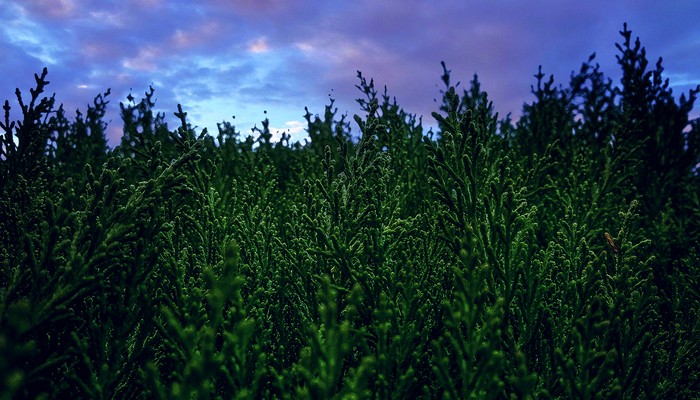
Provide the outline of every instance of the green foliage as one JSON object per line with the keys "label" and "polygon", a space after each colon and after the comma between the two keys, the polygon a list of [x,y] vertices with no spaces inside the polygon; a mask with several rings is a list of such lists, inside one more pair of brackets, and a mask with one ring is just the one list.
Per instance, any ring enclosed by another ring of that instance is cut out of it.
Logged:
{"label": "green foliage", "polygon": [[338,115],[332,99],[319,116],[306,110],[308,140],[292,144],[286,134],[275,144],[267,118],[244,139],[230,122],[221,122],[216,138],[192,128],[181,105],[175,113],[181,125],[171,130],[155,110],[154,90],[120,104],[125,131],[119,147],[106,148],[104,118],[109,91],[97,96],[87,111],[70,120],[53,98],[42,98],[48,71],[37,77],[29,102],[17,91],[22,121],[9,121],[10,102],[5,102],[0,154],[0,398],[350,398],[354,399],[457,398],[697,398],[700,388],[700,328],[700,277],[699,122],[688,120],[699,88],[675,101],[660,63],[650,72],[644,49],[624,26],[618,59],[623,72],[620,87],[604,76],[592,55],[564,88],[538,70],[533,102],[525,105],[519,122],[499,118],[476,76],[461,92],[443,63],[444,89],[435,131],[424,132],[421,121],[358,72],[361,116],[353,116],[360,133],[353,137],[347,115]]}

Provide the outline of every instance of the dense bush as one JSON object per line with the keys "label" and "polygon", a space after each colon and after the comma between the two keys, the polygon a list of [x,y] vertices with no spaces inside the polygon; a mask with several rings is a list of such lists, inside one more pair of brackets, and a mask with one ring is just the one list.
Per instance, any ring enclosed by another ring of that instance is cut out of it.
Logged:
{"label": "dense bush", "polygon": [[353,138],[346,116],[339,116],[332,100],[321,116],[306,112],[309,138],[305,143],[273,142],[267,119],[246,139],[230,123],[220,123],[218,136],[194,131],[181,107],[175,114],[182,125],[173,131],[154,110],[153,88],[142,99],[120,104],[125,131],[120,145],[110,150],[106,144],[104,117],[109,91],[97,97],[87,112],[69,120],[53,98],[42,97],[48,72],[38,75],[29,102],[17,91],[23,119],[12,123],[6,101],[0,157],[0,397],[5,398],[538,398],[697,398],[700,394],[700,251],[700,121],[689,119],[699,88],[675,101],[660,62],[650,70],[644,50],[625,27],[618,49],[623,78],[617,87],[590,58],[565,88],[538,71],[533,103],[525,105],[519,122],[499,118],[476,77],[461,94],[444,65],[444,89],[435,132],[424,132],[422,123],[358,72],[362,116],[353,117],[361,132]]}

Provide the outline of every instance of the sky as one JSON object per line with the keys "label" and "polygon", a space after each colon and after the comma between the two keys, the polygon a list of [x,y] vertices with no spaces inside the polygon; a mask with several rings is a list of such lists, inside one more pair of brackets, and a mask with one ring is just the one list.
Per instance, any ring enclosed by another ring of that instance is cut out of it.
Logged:
{"label": "sky", "polygon": [[[461,81],[465,89],[475,73],[501,117],[509,112],[516,121],[524,103],[533,101],[530,89],[539,66],[565,87],[570,77],[593,52],[606,75],[619,82],[620,73],[615,58],[623,22],[640,39],[652,66],[660,56],[676,98],[700,83],[700,1],[610,0],[569,1],[565,0],[364,0],[342,1],[264,0],[0,0],[0,100],[9,100],[16,118],[15,87],[28,95],[34,84],[34,74],[48,67],[48,95],[54,93],[70,118],[93,102],[94,97],[110,88],[107,139],[111,146],[119,144],[122,126],[118,108],[131,92],[138,100],[151,85],[155,88],[156,109],[164,113],[171,129],[176,127],[177,103],[182,104],[192,125],[216,134],[218,122],[231,121],[245,136],[266,117],[275,136],[288,131],[296,141],[305,137],[304,106],[313,114],[322,114],[331,96],[340,113],[360,114],[357,70],[390,93],[406,111],[422,116],[425,126],[436,125],[430,113],[438,109],[441,88],[442,60],[452,72],[452,82]],[[693,116],[700,114],[696,105]]]}

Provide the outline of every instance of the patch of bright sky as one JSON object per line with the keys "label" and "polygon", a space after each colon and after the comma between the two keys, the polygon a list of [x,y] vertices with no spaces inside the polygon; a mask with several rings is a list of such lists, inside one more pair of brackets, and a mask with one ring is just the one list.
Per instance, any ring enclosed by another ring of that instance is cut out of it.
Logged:
{"label": "patch of bright sky", "polygon": [[671,83],[676,87],[681,86],[693,86],[700,85],[700,77],[691,75],[687,73],[670,73],[664,70],[664,78],[668,78]]}
{"label": "patch of bright sky", "polygon": [[270,127],[270,130],[273,135],[272,140],[277,141],[280,139],[282,131],[290,136],[290,143],[299,142],[303,144],[304,142],[304,138],[308,138],[307,127],[307,123],[301,121],[293,120],[285,122],[281,128]]}
{"label": "patch of bright sky", "polygon": [[[270,130],[273,142],[279,141],[283,131],[291,136],[290,143],[297,141],[303,143],[303,139],[307,137],[306,122],[298,118],[301,113],[291,113],[285,108],[271,108],[267,110],[260,110],[258,105],[251,105],[236,103],[234,98],[216,97],[199,101],[189,106],[183,104],[183,111],[188,113],[188,121],[197,128],[197,132],[201,132],[202,129],[207,128],[210,135],[216,137],[218,133],[217,125],[209,126],[203,126],[196,121],[206,121],[229,122],[234,125],[243,139],[252,133],[251,129],[255,126],[262,128],[261,121],[270,117]],[[246,119],[236,119],[235,115],[242,115]],[[166,117],[172,116],[172,111],[167,111]],[[252,120],[250,116],[258,116],[258,120]]]}
{"label": "patch of bright sky", "polygon": [[[273,140],[277,141],[281,136],[281,131],[286,131],[293,136],[291,141],[302,141],[306,133],[300,126],[305,126],[299,117],[303,114],[303,107],[296,113],[291,112],[285,107],[275,107],[271,104],[266,106],[269,114],[265,115],[258,102],[254,104],[247,102],[234,90],[229,92],[224,88],[220,88],[221,82],[211,80],[206,77],[195,77],[187,79],[172,87],[175,100],[183,105],[183,110],[188,112],[188,120],[200,129],[207,128],[210,134],[216,136],[218,132],[215,123],[231,122],[244,137],[250,134],[253,126],[261,127],[261,122],[266,116],[270,116],[272,126],[279,126],[279,121],[284,121],[281,128],[271,128]],[[281,62],[266,50],[262,51],[264,41],[259,39],[249,45],[258,51],[251,50],[248,57],[240,58],[231,57],[228,61],[218,57],[196,57],[184,60],[168,72],[175,74],[183,68],[206,68],[222,73],[237,69],[252,61],[246,58],[254,58],[256,68],[250,72],[249,82],[253,85],[263,84],[273,69]],[[166,117],[172,116],[172,110],[167,110]],[[244,116],[244,119],[234,119],[234,115]],[[214,122],[203,126],[201,121]],[[158,85],[154,83],[157,92]]]}
{"label": "patch of bright sky", "polygon": [[[233,73],[245,73],[244,77],[238,76],[234,78],[244,78],[245,85],[235,87],[230,91],[222,85],[222,80],[212,80],[205,76],[182,79],[171,87],[175,101],[181,103],[184,111],[188,112],[188,121],[199,129],[207,128],[210,134],[216,136],[218,132],[216,124],[224,121],[231,122],[244,137],[251,134],[251,129],[255,126],[261,129],[261,120],[270,117],[270,130],[273,136],[272,141],[278,141],[283,131],[291,136],[290,142],[301,141],[306,137],[306,122],[302,117],[305,112],[301,104],[298,109],[289,108],[282,99],[274,99],[274,93],[260,93],[266,106],[262,110],[259,102],[251,102],[250,94],[243,95],[237,90],[261,86],[272,82],[271,78],[284,64],[289,52],[284,49],[275,49],[270,46],[266,37],[260,36],[247,42],[244,54],[238,53],[229,57],[215,56],[207,56],[189,57],[173,64],[170,70],[159,71],[165,77],[178,75],[178,71],[204,69],[215,71],[222,74]],[[172,110],[165,110],[167,121],[172,114]],[[234,120],[233,115],[245,117]],[[158,85],[154,83],[154,87],[158,92]],[[206,125],[202,126],[202,121],[207,121]],[[254,64],[254,68],[247,67]],[[267,109],[267,114],[262,113]]]}
{"label": "patch of bright sky", "polygon": [[248,42],[247,49],[248,55],[246,57],[256,65],[254,77],[262,82],[267,82],[270,75],[274,70],[284,66],[287,57],[283,50],[273,49],[269,46],[266,38],[263,35],[262,37],[258,37]]}

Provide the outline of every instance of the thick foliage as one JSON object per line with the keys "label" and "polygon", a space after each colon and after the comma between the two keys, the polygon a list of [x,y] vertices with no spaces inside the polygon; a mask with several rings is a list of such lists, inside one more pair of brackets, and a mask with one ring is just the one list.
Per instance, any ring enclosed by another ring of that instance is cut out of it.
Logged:
{"label": "thick foliage", "polygon": [[338,116],[332,100],[321,116],[306,112],[309,138],[305,143],[273,142],[267,119],[244,140],[231,123],[221,123],[217,137],[193,130],[180,106],[175,114],[182,124],[172,132],[154,108],[153,88],[140,100],[120,104],[125,131],[120,146],[106,148],[104,115],[109,90],[71,121],[52,98],[42,98],[47,72],[38,75],[28,103],[16,92],[24,119],[12,123],[6,101],[0,148],[0,398],[475,398],[695,398],[700,391],[700,322],[696,316],[700,307],[700,179],[700,122],[689,120],[697,89],[675,102],[659,61],[650,72],[644,50],[625,27],[618,60],[624,76],[616,87],[589,58],[564,88],[539,71],[532,104],[526,104],[519,122],[499,118],[476,76],[461,94],[443,63],[444,90],[435,132],[423,132],[422,123],[358,72],[362,116],[353,117],[361,132],[353,142],[347,115]]}

